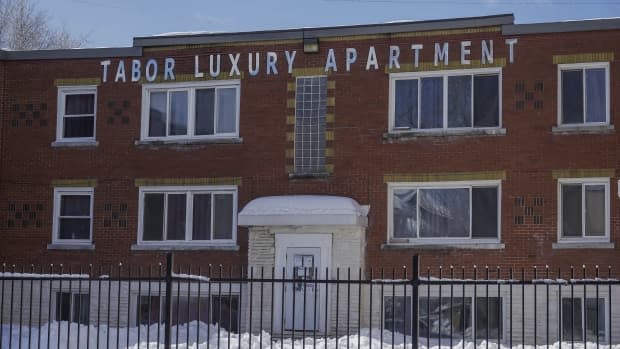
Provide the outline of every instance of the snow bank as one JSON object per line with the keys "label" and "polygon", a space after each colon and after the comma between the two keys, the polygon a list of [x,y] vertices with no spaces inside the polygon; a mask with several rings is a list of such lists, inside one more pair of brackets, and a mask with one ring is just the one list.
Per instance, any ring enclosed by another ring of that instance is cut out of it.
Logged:
{"label": "snow bank", "polygon": [[[388,331],[383,331],[383,343],[381,343],[381,329],[362,329],[359,334],[334,338],[314,338],[297,339],[293,341],[285,336],[284,342],[280,340],[280,334],[274,334],[273,338],[266,332],[250,335],[246,333],[240,335],[220,329],[219,334],[217,325],[193,322],[188,325],[173,326],[172,331],[172,348],[179,349],[223,348],[238,349],[312,349],[316,348],[339,349],[354,349],[387,348],[404,349],[412,348],[410,336],[404,337],[400,334],[393,335]],[[163,326],[159,328],[159,338],[157,325],[126,328],[120,328],[103,326],[97,327],[64,322],[55,322],[39,327],[32,328],[6,325],[1,326],[2,334],[1,348],[21,348],[38,347],[41,340],[41,348],[57,349],[62,348],[83,348],[88,347],[141,349],[163,348],[164,342]],[[466,342],[464,346],[460,341],[454,340],[453,349],[487,349],[487,342],[482,342],[476,347],[470,342]],[[430,348],[426,347],[426,339],[420,339],[420,349],[434,349],[450,348],[448,340],[444,339],[440,348],[436,340],[432,339]],[[600,345],[599,349],[620,349],[620,345]],[[499,347],[494,343],[489,343],[488,349],[508,349],[503,345]],[[531,345],[522,346],[517,344],[516,349],[538,349]],[[549,345],[549,349],[560,349],[559,342]],[[583,349],[583,343],[574,343],[574,349]],[[588,343],[586,349],[596,349],[596,343]],[[572,344],[564,342],[561,347],[570,348]],[[546,349],[546,343],[537,348]],[[138,343],[138,331],[141,336]],[[178,346],[176,345],[178,332]],[[129,333],[129,342],[126,340]]]}

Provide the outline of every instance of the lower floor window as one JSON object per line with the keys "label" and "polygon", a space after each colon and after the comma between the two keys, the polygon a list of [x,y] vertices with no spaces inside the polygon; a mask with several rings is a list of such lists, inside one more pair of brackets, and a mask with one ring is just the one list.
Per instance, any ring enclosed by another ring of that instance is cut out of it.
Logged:
{"label": "lower floor window", "polygon": [[568,340],[582,341],[585,333],[587,341],[595,342],[598,336],[599,340],[605,337],[606,322],[605,309],[605,298],[599,298],[597,303],[597,298],[585,298],[585,305],[582,298],[562,298],[561,305],[562,331],[562,336],[565,341]]}
{"label": "lower floor window", "polygon": [[[475,335],[477,339],[502,339],[502,297],[496,297],[466,297],[444,298],[434,297],[419,297],[419,335],[423,337],[438,338],[447,338],[451,337],[456,338],[471,338]],[[411,297],[395,296],[397,297],[386,297],[384,304],[384,326],[386,330],[407,334],[411,334]],[[472,324],[475,323],[475,334]],[[475,308],[475,313],[471,310]]]}
{"label": "lower floor window", "polygon": [[90,304],[90,298],[88,294],[84,294],[65,292],[58,292],[56,295],[56,310],[55,317],[56,321],[65,321],[83,324],[89,324]]}
{"label": "lower floor window", "polygon": [[[218,323],[220,326],[228,331],[238,331],[238,295],[225,296],[221,296],[202,297],[192,296],[188,297],[184,296],[179,297],[175,296],[172,299],[172,325],[183,324],[200,320],[201,322]],[[149,325],[164,322],[165,296],[155,296],[141,295],[138,299],[136,324]]]}

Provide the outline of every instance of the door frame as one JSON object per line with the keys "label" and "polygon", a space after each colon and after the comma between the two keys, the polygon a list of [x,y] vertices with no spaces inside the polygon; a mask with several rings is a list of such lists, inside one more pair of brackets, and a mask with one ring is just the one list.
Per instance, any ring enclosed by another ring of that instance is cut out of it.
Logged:
{"label": "door frame", "polygon": [[[286,256],[288,248],[319,248],[320,254],[320,269],[318,273],[319,279],[326,279],[325,268],[329,267],[331,271],[332,255],[332,234],[326,233],[297,234],[285,233],[275,233],[275,274],[276,278],[282,277],[282,268],[286,266]],[[282,284],[276,284],[274,287],[274,330],[282,330],[284,323],[281,315],[284,302],[278,295],[282,295]],[[319,284],[319,293],[317,309],[317,332],[322,332],[325,327],[325,296],[326,284]],[[330,299],[327,298],[327,308],[330,309]],[[329,325],[330,316],[329,311],[326,318]]]}

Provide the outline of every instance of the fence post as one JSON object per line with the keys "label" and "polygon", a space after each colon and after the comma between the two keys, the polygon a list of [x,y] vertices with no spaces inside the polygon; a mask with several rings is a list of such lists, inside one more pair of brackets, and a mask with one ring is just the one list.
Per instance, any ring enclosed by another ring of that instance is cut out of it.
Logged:
{"label": "fence post", "polygon": [[420,283],[419,274],[419,255],[414,254],[412,258],[412,278],[411,282],[412,286],[412,311],[411,315],[412,335],[412,349],[418,349],[419,345],[418,341],[419,337],[418,329],[419,330],[418,324],[419,318],[419,287]]}
{"label": "fence post", "polygon": [[165,278],[166,288],[166,293],[164,315],[165,324],[164,325],[165,349],[171,349],[171,331],[172,309],[172,287],[173,275],[172,277],[174,263],[173,258],[173,254],[169,252],[166,256],[166,274]]}

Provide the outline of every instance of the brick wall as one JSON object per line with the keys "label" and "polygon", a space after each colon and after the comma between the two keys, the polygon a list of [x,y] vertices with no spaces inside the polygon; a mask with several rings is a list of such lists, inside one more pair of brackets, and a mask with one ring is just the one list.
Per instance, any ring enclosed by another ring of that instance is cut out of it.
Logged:
{"label": "brick wall", "polygon": [[[612,169],[615,173],[620,165],[617,151],[618,133],[561,135],[551,133],[557,119],[557,69],[552,56],[607,52],[619,56],[620,31],[612,31],[518,36],[514,64],[506,63],[502,78],[503,124],[507,134],[499,136],[427,137],[395,142],[384,142],[383,135],[388,129],[389,76],[385,69],[389,45],[401,45],[401,62],[412,62],[412,51],[407,49],[413,43],[424,44],[419,61],[432,62],[434,42],[450,42],[450,62],[459,61],[459,41],[472,40],[472,60],[479,56],[481,40],[495,40],[495,58],[508,58],[505,38],[495,31],[473,33],[367,37],[353,42],[350,37],[322,41],[320,54],[303,54],[300,43],[275,43],[241,46],[146,50],[142,59],[175,57],[177,74],[193,74],[194,54],[241,53],[239,65],[246,72],[241,80],[240,134],[244,143],[176,146],[137,146],[133,143],[140,138],[141,86],[135,83],[103,83],[98,87],[97,148],[54,148],[49,145],[55,140],[57,79],[100,78],[100,60],[18,61],[6,62],[3,119],[0,195],[0,254],[6,261],[45,263],[65,261],[70,263],[145,262],[163,261],[163,252],[132,252],[129,247],[136,242],[138,198],[135,178],[165,178],[240,177],[239,210],[253,198],[269,195],[296,194],[327,194],[348,196],[371,206],[367,234],[366,267],[399,267],[410,262],[413,253],[421,253],[423,265],[483,265],[513,267],[550,264],[565,267],[571,264],[606,265],[620,262],[619,248],[600,250],[553,250],[551,244],[557,240],[557,188],[551,171],[561,169]],[[507,177],[502,183],[501,237],[506,248],[495,250],[454,249],[426,250],[382,250],[387,238],[387,195],[386,174],[475,172],[504,171]],[[287,172],[287,119],[287,84],[295,80],[287,71],[283,51],[297,49],[296,67],[323,67],[327,48],[335,48],[339,71],[329,74],[329,81],[335,81],[334,123],[327,129],[333,132],[333,173],[326,179],[289,179]],[[56,251],[46,249],[51,240],[53,180],[95,178],[94,251]],[[247,229],[238,228],[239,251],[197,251],[177,253],[177,262],[237,264],[247,263]],[[616,58],[610,63],[611,91],[611,124],[615,124],[620,98],[620,72]],[[611,181],[611,242],[617,242],[620,237],[616,174]],[[515,198],[523,198],[526,206],[532,206],[534,198],[542,198],[543,205],[535,208],[535,215],[542,216],[542,224],[534,224],[534,217],[522,214],[522,207],[515,207]],[[261,51],[261,73],[254,78],[247,73],[247,52]],[[267,50],[279,52],[278,75],[265,75],[264,54]],[[381,64],[378,71],[364,71],[369,45],[375,46]],[[344,70],[344,48],[356,47],[359,58],[349,73]],[[127,211],[105,228],[104,220],[126,203]],[[231,68],[227,59],[222,60],[223,73]],[[113,59],[109,78],[113,75],[118,59]],[[515,216],[524,215],[523,224],[515,224]],[[126,219],[126,227],[118,227],[119,219]],[[106,204],[112,204],[112,212],[104,210]]]}

